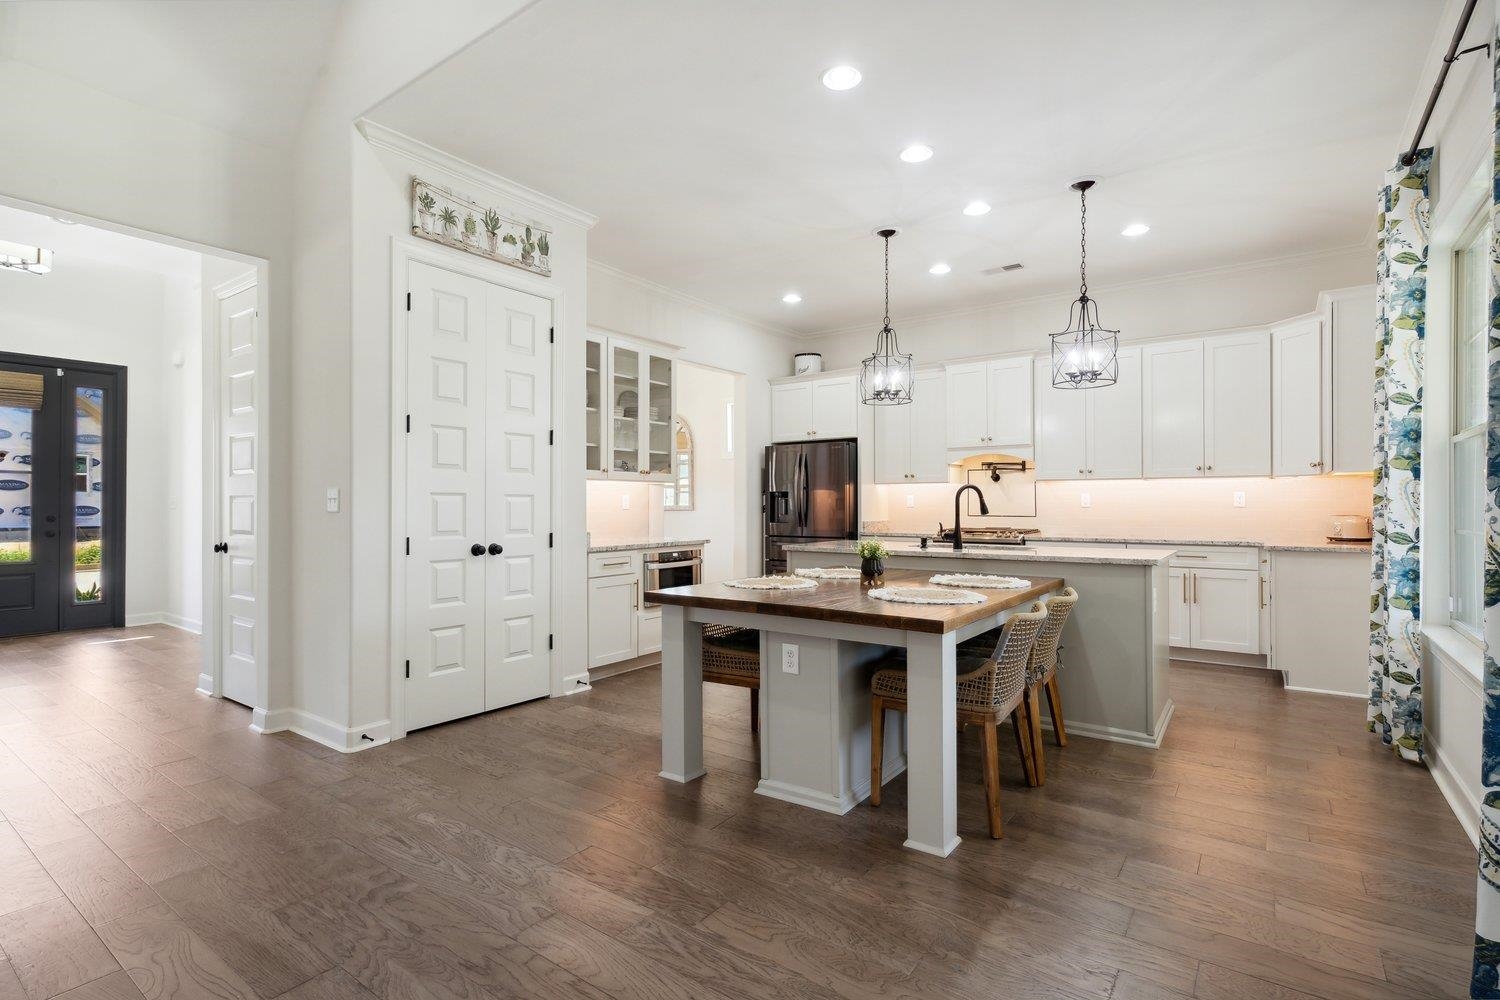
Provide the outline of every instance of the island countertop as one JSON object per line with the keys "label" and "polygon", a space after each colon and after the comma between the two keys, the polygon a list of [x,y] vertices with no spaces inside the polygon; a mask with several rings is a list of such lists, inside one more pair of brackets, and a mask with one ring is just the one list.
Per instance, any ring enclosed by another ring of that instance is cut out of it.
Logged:
{"label": "island countertop", "polygon": [[[1086,545],[1049,545],[1044,548],[976,543],[956,552],[949,544],[933,543],[925,550],[915,543],[887,544],[890,555],[897,556],[948,559],[1034,561],[1048,563],[1082,563],[1116,565],[1152,565],[1170,559],[1175,550],[1165,547],[1154,547],[1123,549]],[[783,546],[786,551],[854,555],[857,551],[857,541],[841,540],[810,543],[794,543]]]}
{"label": "island countertop", "polygon": [[[1033,601],[1063,588],[1063,579],[1036,576],[1025,589],[997,590],[972,589],[986,598],[984,604],[924,605],[889,602],[872,598],[860,581],[819,580],[815,588],[792,590],[755,590],[731,588],[722,583],[702,584],[647,592],[646,599],[657,604],[820,620],[845,624],[940,634],[956,631],[970,624]],[[929,586],[930,571],[888,570],[883,577],[885,587]]]}

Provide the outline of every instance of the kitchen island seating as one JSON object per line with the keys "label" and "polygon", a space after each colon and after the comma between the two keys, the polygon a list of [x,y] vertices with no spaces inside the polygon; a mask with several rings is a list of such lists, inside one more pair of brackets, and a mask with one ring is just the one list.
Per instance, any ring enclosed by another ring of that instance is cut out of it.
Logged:
{"label": "kitchen island seating", "polygon": [[1047,600],[1045,606],[1047,617],[1033,646],[1027,672],[1027,705],[1026,716],[1032,727],[1033,766],[1036,787],[1045,784],[1045,753],[1040,730],[1040,693],[1045,690],[1055,739],[1059,747],[1068,745],[1057,675],[1061,662],[1061,636],[1068,619],[1080,597],[1074,588],[1066,587],[1061,593]]}
{"label": "kitchen island seating", "polygon": [[[959,726],[978,725],[983,731],[984,775],[990,836],[997,839],[1003,836],[999,798],[998,725],[1008,716],[1013,720],[1019,750],[1030,779],[1034,727],[1026,717],[1028,668],[1033,646],[1048,615],[1039,602],[1028,612],[1013,614],[1005,623],[989,656],[960,656],[956,688],[956,715]],[[908,692],[905,650],[896,650],[881,660],[871,682],[871,805],[879,807],[881,797],[885,710],[908,711]]]}
{"label": "kitchen island seating", "polygon": [[750,723],[752,733],[759,733],[760,646],[760,634],[758,630],[722,624],[708,624],[703,627],[702,650],[702,681],[750,688]]}

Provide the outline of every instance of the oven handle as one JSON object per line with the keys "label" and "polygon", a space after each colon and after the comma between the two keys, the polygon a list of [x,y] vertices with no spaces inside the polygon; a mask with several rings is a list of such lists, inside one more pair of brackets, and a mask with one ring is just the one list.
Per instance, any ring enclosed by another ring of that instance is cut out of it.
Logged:
{"label": "oven handle", "polygon": [[647,561],[645,565],[647,569],[656,570],[687,567],[701,565],[701,559],[692,559],[688,560],[675,562],[663,562]]}

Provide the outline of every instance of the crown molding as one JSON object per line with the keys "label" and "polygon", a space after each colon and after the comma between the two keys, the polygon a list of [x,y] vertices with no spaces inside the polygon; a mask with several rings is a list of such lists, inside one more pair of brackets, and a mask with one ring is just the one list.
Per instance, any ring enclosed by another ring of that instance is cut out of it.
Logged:
{"label": "crown molding", "polygon": [[472,184],[494,192],[519,207],[589,229],[598,222],[597,216],[550,196],[504,177],[485,168],[366,118],[356,120],[356,127],[370,145],[425,162],[464,183]]}
{"label": "crown molding", "polygon": [[[1344,246],[1234,264],[1228,264],[1130,280],[1106,285],[1091,285],[1090,290],[1104,293],[1165,285],[1187,280],[1231,273],[1260,270],[1339,257],[1359,252],[1374,252],[1373,244],[1361,242]],[[1058,299],[1073,293],[1059,291],[1008,299],[999,299],[981,304],[896,318],[903,326],[972,316],[1000,308],[1019,307]],[[792,336],[800,340],[820,339],[865,331],[869,323],[856,323]]]}
{"label": "crown molding", "polygon": [[757,330],[761,332],[797,340],[802,336],[789,329],[773,326],[708,301],[637,275],[601,261],[591,258],[587,265],[590,271],[596,270],[649,293],[655,294]]}

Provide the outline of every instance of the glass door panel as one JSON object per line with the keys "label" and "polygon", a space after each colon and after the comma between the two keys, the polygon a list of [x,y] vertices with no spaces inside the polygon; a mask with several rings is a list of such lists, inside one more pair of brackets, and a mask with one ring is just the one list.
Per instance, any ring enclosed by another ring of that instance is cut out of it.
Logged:
{"label": "glass door panel", "polygon": [[75,604],[94,604],[103,601],[104,536],[103,513],[106,468],[103,447],[104,438],[105,388],[94,386],[79,386],[74,389],[74,422],[73,500],[74,504],[73,573]]}
{"label": "glass door panel", "polygon": [[611,388],[610,401],[612,425],[610,470],[619,473],[639,473],[641,466],[641,354],[636,350],[615,344],[611,357]]}
{"label": "glass door panel", "polygon": [[649,356],[649,401],[646,416],[648,429],[646,467],[652,475],[670,478],[672,474],[673,439],[672,430],[673,408],[673,367],[670,358]]}
{"label": "glass door panel", "polygon": [[125,370],[100,368],[63,369],[62,396],[65,403],[59,449],[61,470],[59,502],[60,552],[60,628],[67,629],[124,625],[124,442]]}
{"label": "glass door panel", "polygon": [[58,629],[59,558],[61,532],[58,508],[60,473],[60,379],[54,369],[0,363],[0,636],[50,631]]}
{"label": "glass door panel", "polygon": [[604,350],[601,342],[589,339],[586,343],[586,412],[585,416],[586,468],[590,473],[607,473],[609,466],[604,456],[605,447],[603,415],[604,407],[602,399]]}

